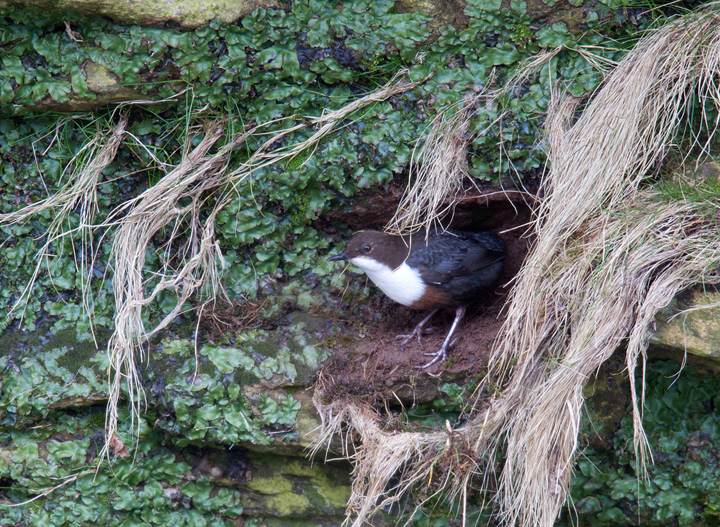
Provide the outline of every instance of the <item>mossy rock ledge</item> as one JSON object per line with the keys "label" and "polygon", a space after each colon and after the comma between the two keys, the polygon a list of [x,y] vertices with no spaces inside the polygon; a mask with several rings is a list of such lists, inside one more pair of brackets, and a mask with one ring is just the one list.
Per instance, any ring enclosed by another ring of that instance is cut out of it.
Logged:
{"label": "mossy rock ledge", "polygon": [[266,525],[340,525],[350,493],[350,465],[345,462],[323,463],[323,452],[313,464],[306,453],[320,423],[311,399],[313,373],[329,355],[317,339],[328,333],[327,322],[299,312],[288,318],[288,325],[275,331],[260,331],[240,347],[201,345],[196,356],[193,341],[168,337],[151,348],[150,357],[142,366],[143,411],[134,423],[124,401],[118,438],[126,445],[113,444],[110,456],[95,475],[96,460],[106,440],[104,435],[107,370],[106,352],[87,342],[74,342],[68,330],[43,339],[44,345],[27,333],[5,335],[0,342],[0,418],[2,426],[0,445],[0,479],[3,483],[3,503],[22,502],[33,497],[39,489],[56,486],[56,479],[71,479],[71,483],[38,500],[18,508],[0,507],[0,525],[75,525],[110,517],[110,524],[135,525],[234,525],[248,518],[262,518]]}
{"label": "mossy rock ledge", "polygon": [[[362,75],[394,61],[411,63],[413,58],[437,52],[444,53],[448,42],[457,47],[445,51],[458,56],[467,52],[472,75],[468,77],[437,75],[440,85],[451,84],[484,83],[487,68],[508,69],[534,53],[568,43],[597,44],[605,33],[636,31],[638,13],[629,13],[619,2],[511,1],[468,2],[443,0],[407,2],[357,0],[343,4],[260,0],[200,2],[57,0],[0,0],[0,11],[7,15],[8,31],[3,34],[13,49],[3,66],[0,82],[0,101],[15,112],[46,109],[68,112],[89,110],[124,101],[162,101],[193,86],[196,97],[209,100],[212,106],[221,105],[227,97],[242,98],[255,91],[271,101],[298,94],[279,83],[271,89],[256,86],[274,72],[277,81],[290,78],[295,86],[312,83],[317,78],[329,83],[363,80]],[[570,64],[574,96],[592,90],[601,77],[594,71],[584,71],[581,64]],[[430,66],[414,70],[412,78],[422,78],[433,70]],[[266,35],[273,35],[278,49],[268,48]],[[462,61],[448,60],[448,67],[455,70]]]}
{"label": "mossy rock ledge", "polygon": [[201,26],[214,19],[229,23],[250,13],[258,7],[273,7],[283,5],[282,1],[256,0],[197,0],[186,2],[170,2],[159,0],[152,0],[141,2],[130,0],[115,0],[111,2],[99,0],[0,0],[0,9],[11,7],[15,8],[32,7],[39,8],[46,12],[63,12],[74,11],[89,15],[101,15],[121,22],[148,25],[172,22],[188,28]]}
{"label": "mossy rock ledge", "polygon": [[[720,310],[717,306],[720,302],[720,291],[714,286],[697,286],[681,293],[674,298],[670,305],[657,313],[650,342],[652,347],[659,353],[673,351],[686,353],[705,359],[704,363],[708,364],[717,363],[720,372]],[[701,309],[702,306],[716,306],[705,309]]]}
{"label": "mossy rock ledge", "polygon": [[[95,462],[104,442],[107,360],[105,352],[86,342],[75,342],[68,331],[43,339],[37,334],[7,335],[1,339],[0,370],[3,374],[0,410],[4,440],[0,444],[0,476],[4,482],[3,499],[19,503],[56,484],[57,478],[68,478],[71,482],[21,508],[0,508],[0,525],[45,525],[73,525],[76,518],[110,517],[119,525],[195,525],[236,525],[239,519],[266,525],[341,525],[350,491],[350,464],[340,461],[324,463],[325,451],[310,462],[306,450],[321,424],[312,401],[315,371],[333,360],[332,346],[354,333],[334,321],[299,311],[289,315],[284,325],[273,330],[245,332],[245,342],[233,345],[200,344],[196,357],[193,340],[167,336],[153,347],[141,370],[146,406],[138,421],[132,422],[126,407],[121,412],[120,436],[130,455],[114,449],[95,477]],[[621,352],[586,389],[589,416],[580,440],[586,445],[573,493],[581,511],[596,511],[602,503],[624,512],[622,499],[611,499],[618,487],[625,488],[632,460],[626,440],[632,433],[627,385]],[[689,365],[678,384],[669,384],[678,363],[652,362],[647,405],[657,414],[647,417],[657,463],[651,470],[671,483],[678,478],[662,471],[678,471],[677,463],[694,463],[683,454],[683,437],[696,437],[692,456],[710,456],[702,447],[715,432],[714,410],[706,404],[708,398],[719,397],[711,379]],[[402,402],[412,410],[427,413],[449,407],[432,404],[448,397],[447,379],[436,379],[423,391],[407,394]],[[704,508],[711,493],[690,488],[684,498],[695,509]],[[671,416],[681,412],[680,403],[701,409],[684,421]],[[396,515],[375,519],[378,525],[394,525]],[[701,293],[692,290],[676,300],[680,305]],[[599,485],[609,493],[598,497],[592,489]],[[450,384],[460,387],[469,380],[456,378]],[[353,341],[341,341],[351,348]]]}

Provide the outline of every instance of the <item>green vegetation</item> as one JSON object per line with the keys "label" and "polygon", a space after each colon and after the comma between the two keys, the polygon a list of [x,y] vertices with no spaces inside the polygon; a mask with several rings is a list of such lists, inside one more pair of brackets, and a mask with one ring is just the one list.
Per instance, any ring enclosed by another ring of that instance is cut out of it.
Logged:
{"label": "green vegetation", "polygon": [[[610,449],[587,447],[579,458],[572,488],[573,505],[569,515],[576,524],[598,526],[607,525],[637,525],[658,526],[672,524],[675,520],[681,525],[705,526],[716,525],[720,514],[720,503],[717,483],[720,472],[718,445],[720,441],[720,388],[715,378],[695,373],[691,366],[679,371],[679,364],[672,362],[654,362],[649,365],[646,380],[646,401],[643,423],[652,451],[654,464],[648,466],[648,480],[638,480],[633,449],[633,429],[631,413],[627,412],[618,431],[608,437]],[[596,432],[586,419],[583,435],[590,437]]]}
{"label": "green vegetation", "polygon": [[[111,525],[211,525],[234,526],[234,521],[243,511],[238,494],[226,488],[218,488],[206,475],[188,481],[192,459],[183,459],[174,448],[163,445],[162,433],[155,431],[145,433],[139,440],[136,455],[115,459],[110,466],[107,462],[96,475],[93,461],[97,458],[102,429],[90,426],[94,415],[105,413],[89,409],[72,415],[62,412],[51,412],[39,426],[24,430],[14,429],[6,443],[1,447],[0,468],[4,485],[3,494],[17,502],[26,501],[43,491],[58,487],[47,495],[20,507],[0,506],[0,525],[96,525],[99,518]],[[53,431],[62,430],[62,435]]]}
{"label": "green vegetation", "polygon": [[[302,323],[288,328],[291,336],[255,336],[255,343],[241,349],[225,346],[203,345],[194,357],[192,341],[175,339],[167,340],[153,355],[153,360],[142,370],[147,406],[153,413],[151,427],[170,433],[174,445],[206,443],[231,445],[240,442],[256,445],[295,443],[299,434],[294,425],[302,403],[285,390],[270,387],[279,385],[287,386],[297,382],[306,383],[319,362],[327,357],[327,351],[316,347],[302,332]],[[56,408],[69,408],[104,402],[107,398],[106,374],[108,366],[106,353],[102,349],[89,357],[78,356],[82,352],[70,347],[50,349],[35,345],[23,352],[0,356],[0,371],[12,371],[3,379],[0,400],[0,414],[4,426],[22,429],[46,418]],[[140,429],[146,429],[148,424],[140,423]],[[125,439],[131,443],[132,435]]]}
{"label": "green vegetation", "polygon": [[[590,30],[577,35],[560,22],[543,28],[531,21],[523,1],[502,10],[499,2],[470,2],[465,11],[469,25],[461,31],[444,26],[432,41],[426,14],[397,14],[391,2],[347,2],[341,6],[309,1],[293,3],[291,12],[261,9],[234,25],[211,24],[193,31],[118,25],[97,17],[9,9],[2,14],[7,22],[0,30],[6,53],[0,65],[0,212],[7,213],[47,197],[62,186],[65,165],[98,131],[112,128],[118,111],[98,108],[96,114],[75,114],[70,118],[33,110],[95,97],[88,87],[85,70],[90,62],[106,69],[121,85],[156,100],[187,92],[160,105],[120,109],[129,118],[128,133],[114,161],[104,170],[98,190],[96,220],[104,219],[110,211],[158,181],[167,167],[177,163],[184,143],[194,141],[195,127],[214,116],[225,116],[231,136],[242,131],[246,123],[267,123],[264,133],[286,129],[300,116],[305,120],[342,106],[386,82],[402,66],[409,67],[411,80],[428,79],[415,89],[359,111],[318,148],[283,165],[258,170],[217,219],[216,232],[225,257],[224,283],[233,297],[262,295],[268,276],[281,280],[296,276],[329,284],[336,268],[323,261],[332,241],[315,226],[316,219],[331,210],[347,208],[360,189],[384,185],[406,169],[416,140],[424,135],[428,118],[481,86],[498,87],[520,61],[541,49],[566,44],[535,82],[495,105],[476,108],[471,127],[477,134],[470,151],[470,170],[476,178],[493,180],[538,169],[543,163],[542,152],[535,147],[539,124],[549,98],[549,85],[562,78],[573,94],[588,93],[602,77],[576,48],[602,44],[604,36]],[[18,308],[0,321],[2,327],[17,323],[23,312],[28,330],[46,314],[56,321],[54,329],[76,327],[80,337],[91,335],[77,296],[83,278],[76,264],[91,255],[76,255],[80,234],[64,237],[51,246],[53,256],[42,267],[35,289],[20,299],[52,214],[48,212],[23,225],[0,224],[0,239],[8,266],[0,279],[0,314],[20,301]],[[96,326],[110,328],[114,308],[105,261],[112,232],[96,242],[101,265],[91,270],[93,292],[91,310]],[[164,292],[146,315],[153,319],[170,310],[173,299]],[[625,33],[619,16],[603,10],[604,30],[614,26],[621,36]],[[240,164],[268,136],[252,138],[234,160]],[[292,145],[308,138],[313,131],[305,128],[283,138],[283,144]],[[146,269],[156,269],[161,253],[147,254]],[[83,39],[75,42],[65,33],[64,19]],[[592,52],[612,58],[622,52],[595,48]],[[77,225],[77,216],[70,215],[63,226],[70,231]],[[598,27],[597,16],[589,16],[588,28]]]}
{"label": "green vegetation", "polygon": [[[95,525],[98,518],[107,518],[109,525],[230,525],[241,515],[248,520],[260,515],[296,518],[300,526],[305,518],[323,516],[341,518],[349,493],[348,468],[311,463],[301,457],[253,453],[266,446],[301,453],[300,435],[309,432],[296,422],[302,405],[310,405],[309,396],[281,387],[307,381],[298,372],[310,372],[325,355],[300,331],[305,323],[298,322],[289,328],[294,336],[257,335],[268,347],[251,346],[246,350],[207,345],[199,349],[196,362],[192,342],[169,338],[156,350],[151,363],[141,370],[148,411],[134,423],[127,409],[121,409],[118,437],[126,444],[129,456],[111,446],[111,455],[94,474],[104,441],[105,407],[94,405],[106,401],[107,356],[102,350],[89,357],[80,357],[85,349],[32,347],[0,357],[0,371],[5,372],[0,393],[0,415],[5,433],[0,443],[0,525],[16,525],[22,518],[26,525]],[[312,503],[294,504],[299,493],[313,496]],[[51,490],[47,495],[20,506],[11,507]],[[307,422],[311,430],[318,422]],[[262,379],[252,376],[262,371]]]}

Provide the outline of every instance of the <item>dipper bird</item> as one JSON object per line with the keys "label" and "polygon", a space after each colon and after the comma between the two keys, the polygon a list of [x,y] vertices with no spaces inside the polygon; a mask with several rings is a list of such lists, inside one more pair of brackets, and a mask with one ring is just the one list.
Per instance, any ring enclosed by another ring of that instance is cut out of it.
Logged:
{"label": "dipper bird", "polygon": [[445,359],[447,348],[453,344],[449,341],[465,312],[468,303],[493,286],[497,281],[501,272],[506,251],[504,244],[495,234],[487,232],[463,232],[452,230],[443,231],[431,230],[426,240],[426,230],[407,236],[402,236],[374,231],[360,231],[353,236],[342,253],[328,258],[329,261],[347,260],[364,271],[373,282],[389,297],[399,303],[415,309],[432,309],[431,313],[417,325],[411,334],[397,336],[404,339],[400,349],[416,334],[420,345],[423,327],[440,308],[447,307],[456,308],[456,316],[447,337],[438,351],[425,354],[434,358],[420,368],[426,368]]}

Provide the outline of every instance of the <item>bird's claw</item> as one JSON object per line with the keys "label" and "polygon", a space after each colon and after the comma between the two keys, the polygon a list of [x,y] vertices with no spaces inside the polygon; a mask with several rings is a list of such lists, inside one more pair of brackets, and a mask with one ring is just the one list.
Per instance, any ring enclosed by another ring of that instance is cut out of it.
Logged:
{"label": "bird's claw", "polygon": [[435,331],[437,329],[435,327],[429,328],[416,327],[411,334],[403,334],[395,336],[395,340],[404,339],[400,344],[401,351],[405,351],[404,350],[405,345],[413,338],[411,337],[417,336],[418,344],[422,347],[422,337],[423,333],[430,333]]}
{"label": "bird's claw", "polygon": [[438,351],[434,352],[424,353],[424,355],[433,357],[433,359],[427,363],[420,366],[416,366],[417,369],[424,369],[429,367],[439,362],[441,363],[445,360],[446,356],[446,352],[448,348],[454,346],[459,339],[459,337],[457,337],[448,344],[444,343]]}
{"label": "bird's claw", "polygon": [[404,346],[411,340],[413,336],[417,335],[419,345],[422,345],[422,333],[426,331],[432,331],[436,328],[431,328],[425,329],[425,325],[430,319],[437,311],[435,308],[431,313],[416,326],[410,334],[404,335],[399,335],[395,337],[396,340],[402,338],[405,340],[400,344],[400,348],[404,353]]}
{"label": "bird's claw", "polygon": [[446,351],[443,345],[437,352],[429,353],[425,353],[425,355],[434,357],[432,360],[425,364],[420,366],[416,366],[416,369],[424,369],[428,368],[436,363],[444,361],[446,357]]}
{"label": "bird's claw", "polygon": [[400,348],[403,353],[405,349],[405,346],[411,339],[414,335],[414,333],[410,333],[412,334],[407,334],[397,335],[394,340],[402,339],[400,338],[404,339],[400,344]]}

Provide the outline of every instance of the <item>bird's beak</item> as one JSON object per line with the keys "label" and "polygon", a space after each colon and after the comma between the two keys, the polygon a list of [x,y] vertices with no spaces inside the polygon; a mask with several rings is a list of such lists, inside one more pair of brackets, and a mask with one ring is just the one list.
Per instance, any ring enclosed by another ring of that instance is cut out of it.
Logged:
{"label": "bird's beak", "polygon": [[327,257],[327,261],[331,261],[332,262],[337,261],[346,260],[349,258],[344,252],[328,258]]}

